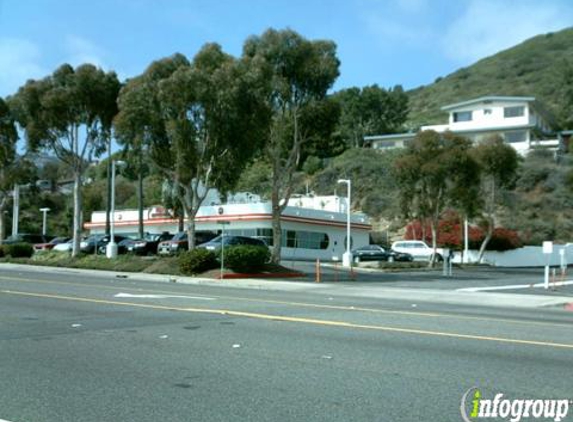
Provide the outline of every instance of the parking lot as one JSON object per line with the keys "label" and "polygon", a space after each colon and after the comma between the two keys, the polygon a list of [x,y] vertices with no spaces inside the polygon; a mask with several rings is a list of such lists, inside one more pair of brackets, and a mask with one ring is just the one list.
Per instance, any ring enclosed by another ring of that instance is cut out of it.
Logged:
{"label": "parking lot", "polygon": [[[382,284],[386,287],[415,288],[458,290],[489,291],[499,293],[511,293],[564,296],[573,296],[573,268],[569,268],[569,276],[561,277],[558,268],[555,279],[550,276],[550,288],[546,290],[542,285],[544,281],[544,268],[521,268],[477,267],[473,266],[463,267],[454,266],[452,270],[452,276],[444,276],[441,266],[431,269],[420,269],[389,271],[376,270],[368,268],[356,268],[351,272],[339,265],[327,264],[321,264],[321,283],[349,282],[361,284]],[[285,267],[304,272],[304,280],[311,282],[316,282],[316,266],[315,262],[286,261],[282,263]],[[562,281],[570,284],[558,285]]]}

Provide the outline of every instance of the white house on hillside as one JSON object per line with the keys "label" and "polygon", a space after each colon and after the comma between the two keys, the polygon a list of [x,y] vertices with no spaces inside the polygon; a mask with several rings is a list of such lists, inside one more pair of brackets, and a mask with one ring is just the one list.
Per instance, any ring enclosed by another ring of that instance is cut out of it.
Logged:
{"label": "white house on hillside", "polygon": [[[448,124],[423,126],[419,130],[433,130],[440,133],[448,131],[464,136],[477,143],[490,135],[500,135],[506,142],[514,147],[519,153],[524,154],[535,148],[542,148],[557,149],[559,145],[559,140],[552,131],[553,122],[551,116],[543,110],[533,97],[487,96],[449,105],[440,108],[450,114]],[[364,138],[366,144],[375,149],[387,149],[404,147],[415,137],[416,133],[396,134],[369,136]]]}

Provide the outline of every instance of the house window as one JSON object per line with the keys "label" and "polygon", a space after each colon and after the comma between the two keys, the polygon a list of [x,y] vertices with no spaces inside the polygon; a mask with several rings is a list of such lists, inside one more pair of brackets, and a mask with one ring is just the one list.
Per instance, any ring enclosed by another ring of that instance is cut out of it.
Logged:
{"label": "house window", "polygon": [[472,111],[464,111],[462,112],[454,112],[453,115],[453,121],[456,122],[460,122],[471,121],[472,119]]}
{"label": "house window", "polygon": [[382,141],[384,142],[380,142],[376,143],[375,149],[391,149],[396,147],[396,142],[394,141]]}
{"label": "house window", "polygon": [[486,115],[491,115],[492,113],[492,109],[488,108],[485,108],[483,112],[485,116]]}
{"label": "house window", "polygon": [[526,142],[527,140],[527,132],[525,131],[514,131],[510,132],[506,132],[504,135],[505,141],[507,143],[513,143]]}
{"label": "house window", "polygon": [[514,106],[510,107],[505,107],[504,110],[504,118],[508,118],[519,117],[524,116],[525,112],[525,107],[523,106]]}
{"label": "house window", "polygon": [[291,248],[314,249],[327,249],[329,245],[329,236],[325,233],[301,231],[292,231],[283,231],[283,239],[282,246]]}

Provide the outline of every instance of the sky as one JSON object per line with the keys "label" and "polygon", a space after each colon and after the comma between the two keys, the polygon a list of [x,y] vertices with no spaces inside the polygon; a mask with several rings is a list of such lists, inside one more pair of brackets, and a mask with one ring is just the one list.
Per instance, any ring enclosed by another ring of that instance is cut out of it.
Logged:
{"label": "sky", "polygon": [[277,29],[291,28],[309,39],[329,39],[337,43],[337,54],[341,62],[340,75],[332,89],[337,90],[353,86],[377,85],[388,88],[399,84],[408,89],[432,83],[437,77],[443,76],[538,34],[560,30],[573,25],[573,2],[568,0],[261,0],[0,0],[0,96],[4,97],[14,93],[26,80],[45,77],[65,62],[75,66],[88,62],[118,73],[121,79],[139,75],[154,60],[180,52],[191,59],[206,42],[217,42],[230,54],[240,57],[244,41],[251,35],[260,35],[269,27]]}

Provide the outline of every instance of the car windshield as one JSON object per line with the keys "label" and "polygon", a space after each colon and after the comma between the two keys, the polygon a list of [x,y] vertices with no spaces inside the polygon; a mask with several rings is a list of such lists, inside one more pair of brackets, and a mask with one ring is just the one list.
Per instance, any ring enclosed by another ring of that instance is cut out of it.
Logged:
{"label": "car windshield", "polygon": [[[220,245],[222,236],[220,235],[216,237],[205,243],[213,244],[215,243]],[[229,242],[228,241],[227,238],[229,237],[225,236],[226,241],[225,243]]]}
{"label": "car windshield", "polygon": [[182,241],[187,239],[187,233],[185,232],[180,232],[173,236],[172,240],[175,241]]}

